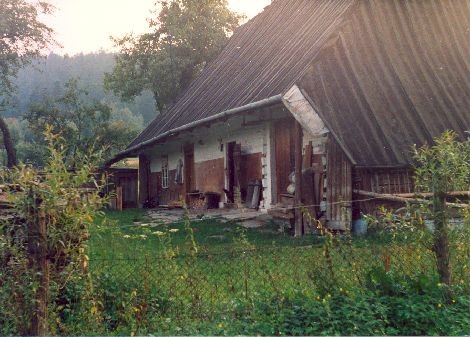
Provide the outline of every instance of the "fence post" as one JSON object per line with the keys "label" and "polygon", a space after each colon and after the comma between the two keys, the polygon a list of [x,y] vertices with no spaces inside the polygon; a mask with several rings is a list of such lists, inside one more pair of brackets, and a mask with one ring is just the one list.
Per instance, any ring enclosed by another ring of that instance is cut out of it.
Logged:
{"label": "fence post", "polygon": [[48,247],[47,249],[47,228],[45,212],[42,208],[42,200],[36,197],[32,191],[30,191],[30,198],[33,202],[33,206],[31,207],[27,226],[28,234],[28,253],[30,268],[36,271],[36,275],[39,275],[39,286],[36,292],[34,310],[32,314],[29,336],[47,336],[48,301],[49,285],[50,281],[49,276]]}
{"label": "fence post", "polygon": [[123,190],[122,186],[118,186],[116,189],[116,208],[118,211],[122,211],[123,209]]}

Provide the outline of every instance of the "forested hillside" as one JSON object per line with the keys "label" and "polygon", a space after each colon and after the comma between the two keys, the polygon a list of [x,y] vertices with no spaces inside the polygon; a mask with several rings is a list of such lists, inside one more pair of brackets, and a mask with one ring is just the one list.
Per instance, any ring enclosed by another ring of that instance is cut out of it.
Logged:
{"label": "forested hillside", "polygon": [[[16,90],[6,104],[2,108],[2,113],[9,127],[19,161],[42,166],[46,157],[46,151],[43,142],[43,133],[47,125],[56,125],[54,131],[69,139],[70,149],[77,145],[97,146],[106,149],[105,158],[109,158],[127,145],[156,115],[155,103],[151,93],[144,92],[132,101],[126,102],[104,89],[104,74],[112,71],[115,65],[114,54],[100,52],[89,54],[81,54],[70,57],[53,54],[21,69],[15,81]],[[98,126],[96,130],[77,127],[77,119],[85,118],[90,125]],[[6,163],[6,154],[2,148],[0,156],[0,165]],[[97,119],[101,119],[104,124],[97,124]],[[84,137],[88,138],[88,143],[84,143]],[[72,139],[78,139],[75,145]]]}
{"label": "forested hillside", "polygon": [[4,113],[4,117],[20,117],[29,109],[30,105],[42,100],[46,96],[59,97],[64,91],[64,86],[67,81],[72,78],[79,79],[80,87],[87,90],[90,102],[94,100],[101,101],[117,108],[128,108],[137,117],[142,116],[145,124],[152,120],[155,116],[155,106],[153,98],[150,93],[146,93],[136,98],[135,102],[123,103],[111,93],[104,92],[103,84],[104,74],[113,70],[115,63],[113,54],[101,52],[102,53],[82,54],[70,57],[51,54],[46,59],[40,60],[34,64],[21,69],[16,80],[17,92],[10,105]]}

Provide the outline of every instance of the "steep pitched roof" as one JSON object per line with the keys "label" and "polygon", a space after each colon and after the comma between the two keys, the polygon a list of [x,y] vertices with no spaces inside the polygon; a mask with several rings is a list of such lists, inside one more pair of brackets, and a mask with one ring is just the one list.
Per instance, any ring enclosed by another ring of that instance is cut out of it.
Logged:
{"label": "steep pitched roof", "polygon": [[355,164],[363,166],[385,166],[408,165],[411,161],[410,145],[428,143],[445,129],[453,129],[463,137],[465,131],[470,129],[470,23],[470,0],[276,0],[260,14],[237,30],[222,53],[211,63],[168,112],[157,117],[132,143],[128,149],[132,149],[170,131],[217,114],[280,94],[284,94],[293,84],[297,84],[344,148],[351,154]]}
{"label": "steep pitched roof", "polygon": [[348,23],[342,26],[334,43],[315,60],[307,74],[299,83],[321,117],[351,154],[357,165],[370,166],[384,166],[405,165],[412,162],[411,145],[431,143],[432,139],[447,129],[454,130],[463,138],[470,125],[470,0],[366,0],[348,16]]}
{"label": "steep pitched roof", "polygon": [[308,67],[312,60],[340,23],[343,16],[355,0],[276,0],[256,17],[237,29],[224,50],[201,74],[168,112],[159,116],[130,144],[129,149],[145,142],[168,131],[210,116],[282,93],[295,83]]}

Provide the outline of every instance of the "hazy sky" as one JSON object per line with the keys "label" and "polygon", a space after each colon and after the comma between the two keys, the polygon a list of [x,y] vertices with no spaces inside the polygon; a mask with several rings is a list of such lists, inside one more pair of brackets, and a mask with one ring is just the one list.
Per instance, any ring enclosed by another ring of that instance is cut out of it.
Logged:
{"label": "hazy sky", "polygon": [[[44,19],[56,32],[56,38],[63,48],[54,50],[58,53],[71,55],[82,52],[86,53],[101,50],[111,50],[112,44],[108,36],[120,36],[129,32],[140,33],[145,32],[148,26],[146,20],[150,15],[150,11],[154,6],[155,0],[52,0],[57,9],[53,16]],[[245,13],[250,18],[258,13],[272,1],[268,0],[229,0],[231,8],[239,12]]]}

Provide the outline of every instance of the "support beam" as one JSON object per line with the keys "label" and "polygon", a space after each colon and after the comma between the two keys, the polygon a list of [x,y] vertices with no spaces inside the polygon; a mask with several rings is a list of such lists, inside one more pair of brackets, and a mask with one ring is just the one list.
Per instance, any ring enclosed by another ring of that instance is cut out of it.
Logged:
{"label": "support beam", "polygon": [[[357,195],[373,198],[380,200],[385,200],[390,201],[407,203],[414,204],[432,204],[432,201],[427,200],[423,199],[413,198],[406,198],[395,195],[389,194],[383,194],[372,192],[360,190],[354,190],[353,193]],[[466,204],[452,203],[446,203],[447,206],[455,208],[470,208],[470,205]]]}
{"label": "support beam", "polygon": [[302,203],[302,165],[303,163],[302,158],[303,136],[302,126],[296,120],[294,131],[294,144],[295,166],[295,193],[294,197],[295,217],[295,236],[298,237],[302,236],[304,232],[303,229],[303,218],[302,211],[300,207]]}

